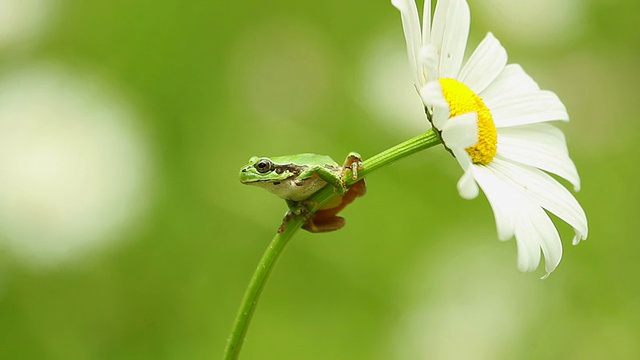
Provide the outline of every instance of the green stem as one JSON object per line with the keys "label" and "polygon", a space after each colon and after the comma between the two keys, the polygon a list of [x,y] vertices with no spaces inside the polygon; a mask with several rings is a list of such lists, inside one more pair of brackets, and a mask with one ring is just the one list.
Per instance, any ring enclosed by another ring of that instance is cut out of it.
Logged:
{"label": "green stem", "polygon": [[305,220],[299,216],[297,217],[288,217],[283,226],[286,226],[283,232],[277,233],[272,240],[260,261],[255,271],[246,291],[236,318],[227,346],[224,359],[228,360],[237,359],[245,338],[246,333],[256,307],[263,289],[275,265],[286,246],[293,235],[302,225]]}
{"label": "green stem", "polygon": [[405,157],[420,151],[425,150],[436,145],[441,144],[441,139],[439,134],[432,129],[422,134],[386,150],[368,159],[363,161],[363,169],[358,171],[358,179],[350,181],[347,181],[347,185],[350,185],[371,172]]}
{"label": "green stem", "polygon": [[[300,216],[287,216],[280,228],[284,230],[276,234],[265,252],[256,269],[246,291],[236,318],[225,352],[224,360],[234,360],[238,358],[250,322],[264,287],[274,267],[292,236],[304,224],[304,219]],[[418,136],[386,150],[364,161],[362,169],[358,170],[358,176],[355,180],[351,176],[347,176],[346,184],[349,186],[375,170],[419,151],[427,149],[441,143],[440,135],[432,129]],[[332,186],[327,186],[309,198],[309,203],[313,204],[309,210],[313,213],[336,194]]]}

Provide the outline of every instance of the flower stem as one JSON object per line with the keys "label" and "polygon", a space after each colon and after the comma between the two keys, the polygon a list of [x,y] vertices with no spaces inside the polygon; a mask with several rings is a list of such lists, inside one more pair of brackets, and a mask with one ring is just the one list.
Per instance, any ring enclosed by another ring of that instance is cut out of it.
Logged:
{"label": "flower stem", "polygon": [[263,289],[275,265],[292,236],[304,223],[304,219],[300,216],[296,217],[290,217],[283,223],[284,231],[276,234],[272,240],[260,261],[255,271],[246,291],[236,318],[233,329],[230,336],[225,353],[225,360],[237,359],[245,338],[246,333],[256,307]]}
{"label": "flower stem", "polygon": [[[300,216],[286,216],[281,226],[281,231],[275,235],[260,261],[254,273],[246,291],[236,318],[225,352],[224,360],[233,360],[237,359],[245,338],[249,325],[263,289],[274,267],[292,236],[304,224],[304,218]],[[362,169],[358,169],[358,177],[354,180],[348,172],[346,178],[346,186],[351,185],[375,170],[419,151],[427,149],[441,143],[440,135],[435,130],[431,129],[424,133],[386,150],[364,161]],[[309,210],[312,214],[336,194],[332,186],[326,186],[308,199],[310,205]]]}

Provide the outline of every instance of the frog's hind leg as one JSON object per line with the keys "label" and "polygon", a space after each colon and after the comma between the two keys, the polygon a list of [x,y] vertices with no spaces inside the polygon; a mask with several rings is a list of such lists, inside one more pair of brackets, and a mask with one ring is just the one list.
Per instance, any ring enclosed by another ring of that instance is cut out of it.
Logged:
{"label": "frog's hind leg", "polygon": [[347,193],[341,198],[341,202],[337,205],[326,209],[322,209],[318,210],[305,220],[305,224],[301,227],[304,229],[311,232],[325,232],[337,230],[341,228],[345,225],[345,218],[336,215],[345,207],[352,202],[358,197],[362,196],[366,191],[366,187],[363,178],[349,187]]}
{"label": "frog's hind leg", "polygon": [[335,211],[329,210],[320,210],[315,213],[313,217],[308,218],[304,224],[303,224],[302,228],[308,231],[313,233],[328,232],[337,230],[345,226],[345,219],[339,216],[335,216]]}
{"label": "frog's hind leg", "polygon": [[[359,180],[347,188],[346,187],[339,192],[341,196],[340,202],[327,208],[321,209],[312,214],[303,212],[301,215],[305,216],[305,222],[301,228],[313,233],[334,231],[344,227],[346,222],[344,218],[337,215],[343,208],[355,200],[356,198],[364,195],[366,191],[366,187],[364,178]],[[361,158],[358,153],[352,152],[346,158],[338,178],[340,179],[339,184],[344,185],[348,171],[351,170],[353,179],[357,179],[358,175],[357,171],[363,168]],[[292,202],[288,202],[289,206],[292,211],[302,208],[306,209],[304,201],[299,203]],[[313,168],[322,178],[323,172]],[[333,172],[329,175],[336,176]],[[322,179],[327,180],[327,178]]]}

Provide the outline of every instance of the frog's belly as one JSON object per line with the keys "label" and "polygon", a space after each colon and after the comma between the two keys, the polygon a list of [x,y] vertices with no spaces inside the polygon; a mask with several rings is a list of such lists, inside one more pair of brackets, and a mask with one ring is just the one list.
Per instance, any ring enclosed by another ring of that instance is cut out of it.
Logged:
{"label": "frog's belly", "polygon": [[284,199],[296,201],[304,200],[310,197],[314,193],[324,187],[327,183],[316,175],[302,181],[295,182],[295,179],[287,179],[277,183],[269,184],[269,189],[271,192]]}

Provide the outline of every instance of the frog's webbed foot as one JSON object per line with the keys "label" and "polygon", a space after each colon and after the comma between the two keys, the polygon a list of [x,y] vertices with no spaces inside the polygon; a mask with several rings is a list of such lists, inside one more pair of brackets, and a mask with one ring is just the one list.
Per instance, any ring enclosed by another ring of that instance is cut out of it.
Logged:
{"label": "frog's webbed foot", "polygon": [[337,208],[325,210],[317,210],[314,214],[310,210],[317,204],[313,202],[305,200],[301,201],[295,201],[287,200],[287,205],[289,206],[289,210],[286,214],[278,230],[278,233],[283,233],[286,229],[286,224],[293,219],[302,218],[304,222],[301,228],[313,233],[327,232],[337,230],[343,227],[346,224],[344,218],[334,215],[338,212]]}
{"label": "frog's webbed foot", "polygon": [[[342,177],[345,178],[349,170],[351,170],[351,174],[352,180],[356,180],[358,177],[358,170],[362,170],[364,168],[362,160],[360,154],[354,152],[350,152],[346,159],[343,166],[343,170]],[[363,178],[352,184],[349,188],[349,192],[347,193],[343,202],[345,207],[349,203],[353,201],[356,197],[363,196],[366,192],[366,186],[365,179]]]}
{"label": "frog's webbed foot", "polygon": [[287,205],[289,209],[285,215],[279,228],[278,233],[284,232],[286,228],[286,224],[292,219],[302,217],[306,225],[312,217],[311,211],[309,210],[311,207],[311,203],[304,201],[298,201],[286,200]]}
{"label": "frog's webbed foot", "polygon": [[290,210],[289,209],[283,218],[281,223],[277,231],[279,233],[281,233],[285,231],[286,229],[286,224],[296,215]]}
{"label": "frog's webbed foot", "polygon": [[290,214],[298,216],[303,214],[303,212],[307,211],[307,210],[301,201],[285,200],[287,205],[289,209]]}
{"label": "frog's webbed foot", "polygon": [[356,180],[358,177],[358,170],[363,169],[362,159],[359,153],[355,152],[350,152],[346,158],[343,167],[342,177],[345,178],[348,170],[351,170],[352,176],[351,174],[352,180]]}

